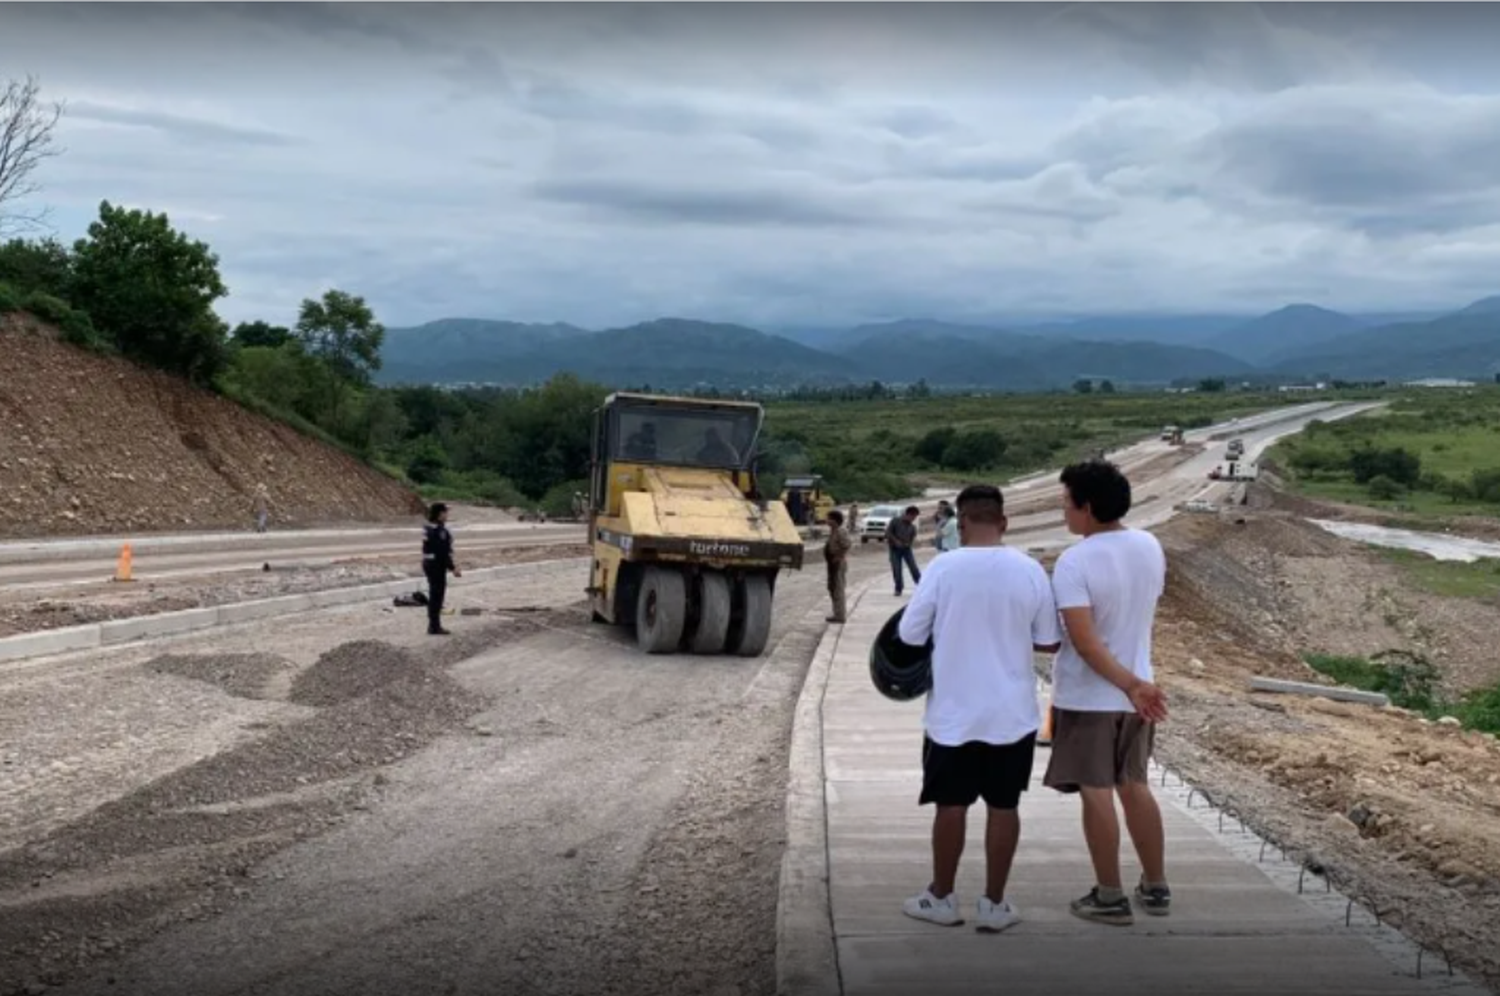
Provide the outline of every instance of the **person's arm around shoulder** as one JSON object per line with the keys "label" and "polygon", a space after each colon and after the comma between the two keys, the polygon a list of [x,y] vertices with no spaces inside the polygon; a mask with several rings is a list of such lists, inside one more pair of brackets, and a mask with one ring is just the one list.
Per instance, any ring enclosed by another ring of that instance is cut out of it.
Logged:
{"label": "person's arm around shoulder", "polygon": [[1041,653],[1054,654],[1060,650],[1063,638],[1060,621],[1051,582],[1041,564],[1033,560],[1035,580],[1038,592],[1038,608],[1032,622],[1033,651]]}
{"label": "person's arm around shoulder", "polygon": [[911,600],[907,605],[898,628],[898,635],[902,642],[912,646],[922,646],[932,637],[936,615],[938,591],[941,586],[942,571],[935,559],[932,565],[923,577],[923,583],[916,587]]}
{"label": "person's arm around shoulder", "polygon": [[1165,697],[1159,687],[1140,678],[1116,660],[1098,633],[1087,583],[1077,557],[1068,557],[1076,547],[1059,558],[1052,578],[1055,597],[1068,637],[1077,653],[1091,669],[1126,694],[1141,717],[1151,722],[1159,722],[1167,717]]}

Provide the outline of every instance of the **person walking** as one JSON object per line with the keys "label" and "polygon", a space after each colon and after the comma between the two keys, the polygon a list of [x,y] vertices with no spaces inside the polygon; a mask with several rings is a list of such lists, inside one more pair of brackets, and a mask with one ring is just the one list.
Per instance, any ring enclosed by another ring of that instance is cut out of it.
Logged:
{"label": "person walking", "polygon": [[267,487],[264,483],[258,483],[252,498],[252,510],[255,522],[255,532],[260,533],[265,533],[268,526],[270,499]]}
{"label": "person walking", "polygon": [[915,506],[908,506],[902,516],[893,518],[887,525],[885,536],[894,580],[895,596],[900,597],[904,590],[904,580],[903,565],[910,570],[913,586],[920,584],[922,575],[914,557],[914,546],[917,535],[917,521],[921,511]]}
{"label": "person walking", "polygon": [[847,622],[846,586],[847,578],[847,558],[853,543],[843,527],[844,521],[843,513],[833,509],[828,515],[829,535],[824,547],[824,553],[828,574],[828,588],[832,602],[832,613],[825,621],[840,624]]}
{"label": "person walking", "polygon": [[449,631],[443,628],[441,618],[447,583],[447,574],[451,571],[454,577],[462,577],[461,571],[454,560],[452,536],[446,526],[448,510],[444,503],[434,503],[429,510],[429,522],[424,526],[423,556],[423,568],[428,584],[428,635],[450,635]]}
{"label": "person walking", "polygon": [[905,915],[943,926],[963,923],[955,888],[969,809],[982,798],[989,814],[985,838],[986,890],[977,903],[977,928],[996,933],[1021,921],[1019,909],[1007,899],[1006,889],[1020,834],[1019,802],[1030,781],[1040,720],[1033,652],[1055,652],[1061,640],[1058,617],[1046,572],[1036,560],[1002,542],[1007,525],[1002,492],[991,485],[967,487],[956,500],[962,547],[936,558],[903,614],[897,631],[901,642],[919,647],[932,638],[932,683],[924,715],[923,780],[919,804],[935,806],[932,834],[932,880],[925,890],[903,902]]}
{"label": "person walking", "polygon": [[1127,925],[1134,921],[1131,899],[1123,890],[1120,861],[1120,827],[1114,800],[1118,797],[1143,872],[1132,896],[1146,914],[1167,915],[1172,897],[1165,873],[1165,836],[1160,809],[1148,784],[1148,767],[1153,748],[1155,725],[1168,717],[1164,693],[1153,683],[1152,636],[1156,607],[1164,590],[1166,565],[1163,549],[1153,534],[1125,526],[1123,519],[1132,504],[1129,481],[1112,463],[1092,459],[1066,468],[1061,475],[1064,514],[1069,531],[1083,539],[1059,555],[1051,580],[1065,632],[1065,642],[1054,664],[1054,723],[1051,757],[1042,784],[1064,793],[1080,794],[1084,835],[1094,869],[1095,887],[1069,905],[1074,916],[1106,924]]}

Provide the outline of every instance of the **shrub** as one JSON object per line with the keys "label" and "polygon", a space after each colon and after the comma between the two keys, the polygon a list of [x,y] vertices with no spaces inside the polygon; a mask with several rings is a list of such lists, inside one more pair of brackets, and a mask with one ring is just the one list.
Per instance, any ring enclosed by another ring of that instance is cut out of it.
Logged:
{"label": "shrub", "polygon": [[20,310],[22,298],[18,291],[8,283],[0,283],[0,315]]}
{"label": "shrub", "polygon": [[1404,486],[1414,485],[1421,476],[1421,464],[1419,456],[1399,447],[1386,449],[1370,447],[1355,451],[1349,458],[1349,467],[1357,484],[1368,484],[1378,477],[1384,476]]}
{"label": "shrub", "polygon": [[26,296],[21,307],[39,319],[52,325],[60,327],[74,314],[73,308],[66,302],[52,295],[40,292],[35,292]]}
{"label": "shrub", "polygon": [[1405,490],[1400,483],[1385,475],[1379,475],[1368,481],[1367,487],[1370,495],[1377,500],[1393,500],[1399,497]]}

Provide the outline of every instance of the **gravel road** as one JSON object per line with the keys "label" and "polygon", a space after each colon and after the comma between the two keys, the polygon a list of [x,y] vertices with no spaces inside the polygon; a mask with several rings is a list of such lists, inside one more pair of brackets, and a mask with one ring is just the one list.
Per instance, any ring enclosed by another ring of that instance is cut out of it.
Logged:
{"label": "gravel road", "polygon": [[[452,641],[426,639],[420,611],[365,604],[144,647],[0,669],[0,992],[274,994],[525,992],[773,993],[774,927],[790,717],[828,608],[817,561],[782,581],[771,648],[763,659],[640,656],[623,632],[591,624],[580,597],[587,574],[581,564],[540,565],[522,575],[465,590],[465,604],[485,614],[455,619]],[[886,571],[880,550],[856,554],[851,581]]]}

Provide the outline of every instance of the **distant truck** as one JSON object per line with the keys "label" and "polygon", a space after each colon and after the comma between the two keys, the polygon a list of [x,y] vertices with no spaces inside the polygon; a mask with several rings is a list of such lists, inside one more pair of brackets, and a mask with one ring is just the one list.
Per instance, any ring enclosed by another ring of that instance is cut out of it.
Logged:
{"label": "distant truck", "polygon": [[1226,461],[1233,462],[1238,460],[1244,455],[1244,445],[1243,440],[1238,438],[1230,441],[1226,451]]}
{"label": "distant truck", "polygon": [[1177,426],[1169,425],[1163,428],[1160,436],[1160,440],[1168,442],[1171,445],[1183,445],[1184,441],[1184,434],[1183,429]]}
{"label": "distant truck", "polygon": [[1230,460],[1214,468],[1208,475],[1209,479],[1217,481],[1255,481],[1258,476],[1258,466],[1255,462]]}

